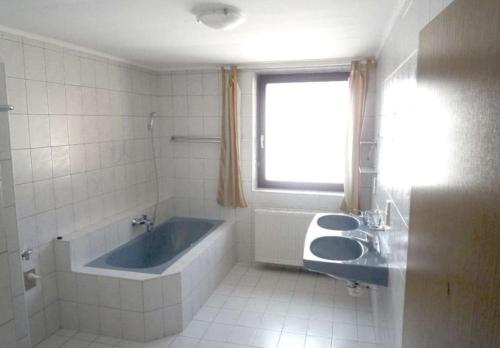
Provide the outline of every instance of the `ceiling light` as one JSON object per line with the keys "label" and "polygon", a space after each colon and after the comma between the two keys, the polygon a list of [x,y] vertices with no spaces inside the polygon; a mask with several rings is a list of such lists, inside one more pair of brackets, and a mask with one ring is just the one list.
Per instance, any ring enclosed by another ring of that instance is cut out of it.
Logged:
{"label": "ceiling light", "polygon": [[239,9],[229,6],[222,5],[218,7],[205,9],[198,13],[196,17],[197,21],[211,28],[221,30],[226,30],[231,29],[246,21],[244,16]]}

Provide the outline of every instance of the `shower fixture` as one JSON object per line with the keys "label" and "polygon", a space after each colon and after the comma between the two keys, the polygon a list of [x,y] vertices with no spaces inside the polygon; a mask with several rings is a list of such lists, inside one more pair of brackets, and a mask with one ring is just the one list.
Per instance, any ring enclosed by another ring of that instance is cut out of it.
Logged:
{"label": "shower fixture", "polygon": [[152,112],[151,111],[148,125],[148,129],[151,131],[153,130],[154,122],[155,118],[157,114],[156,112]]}

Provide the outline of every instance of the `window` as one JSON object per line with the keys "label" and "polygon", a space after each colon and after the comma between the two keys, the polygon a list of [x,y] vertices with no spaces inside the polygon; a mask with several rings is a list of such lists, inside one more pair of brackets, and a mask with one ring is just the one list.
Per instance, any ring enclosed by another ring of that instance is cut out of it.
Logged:
{"label": "window", "polygon": [[343,191],[345,164],[345,151],[348,102],[349,102],[348,72],[334,72],[336,73],[289,74],[259,75],[257,84],[258,92],[258,155],[257,162],[258,188],[327,191]]}

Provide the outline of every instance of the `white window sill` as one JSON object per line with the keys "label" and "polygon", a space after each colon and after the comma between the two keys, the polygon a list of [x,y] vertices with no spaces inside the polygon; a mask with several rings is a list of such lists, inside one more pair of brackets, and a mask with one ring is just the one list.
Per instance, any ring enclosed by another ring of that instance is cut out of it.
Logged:
{"label": "white window sill", "polygon": [[331,196],[344,197],[344,192],[321,191],[305,190],[295,190],[277,189],[261,188],[256,187],[252,188],[253,193],[254,192],[271,193],[292,194],[311,195],[316,195]]}

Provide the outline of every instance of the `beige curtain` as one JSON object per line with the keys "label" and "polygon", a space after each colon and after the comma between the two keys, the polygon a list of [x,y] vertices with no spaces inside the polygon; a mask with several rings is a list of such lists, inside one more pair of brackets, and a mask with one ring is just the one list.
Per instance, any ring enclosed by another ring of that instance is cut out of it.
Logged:
{"label": "beige curtain", "polygon": [[350,95],[350,109],[351,117],[348,123],[346,154],[346,169],[344,185],[344,199],[341,207],[344,211],[355,213],[360,210],[359,183],[360,147],[361,134],[365,109],[369,75],[373,65],[373,61],[364,62],[354,61],[351,65],[351,70],[349,79]]}
{"label": "beige curtain", "polygon": [[221,206],[230,207],[238,207],[243,208],[247,206],[243,191],[241,176],[240,160],[239,109],[240,91],[237,82],[237,70],[234,66],[228,71],[222,67],[221,71],[222,83],[222,121],[220,157],[219,174],[217,201]]}

